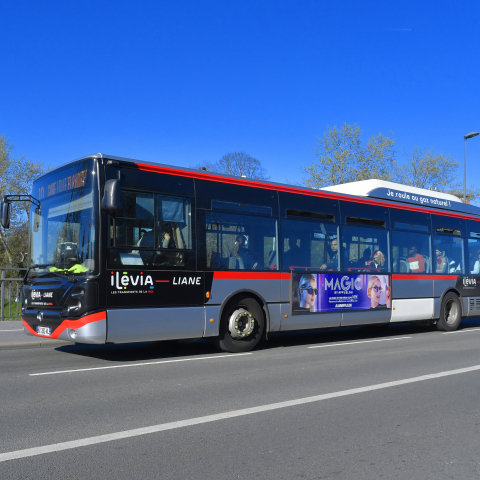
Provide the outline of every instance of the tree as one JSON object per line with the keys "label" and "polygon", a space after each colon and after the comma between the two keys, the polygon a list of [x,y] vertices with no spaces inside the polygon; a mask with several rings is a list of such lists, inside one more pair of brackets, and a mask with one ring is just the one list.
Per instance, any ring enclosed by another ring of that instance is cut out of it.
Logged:
{"label": "tree", "polygon": [[243,152],[232,152],[225,155],[217,162],[206,162],[194,168],[205,167],[209,171],[236,176],[246,176],[244,177],[260,180],[268,180],[267,172],[259,160]]}
{"label": "tree", "polygon": [[[456,170],[460,165],[455,158],[445,154],[435,154],[434,149],[427,151],[421,147],[415,146],[412,153],[407,153],[407,160],[401,168],[399,168],[394,178],[398,183],[415,187],[439,191],[452,194],[463,200],[463,184],[459,182]],[[479,190],[475,187],[467,188],[467,200],[475,200],[480,194]]]}
{"label": "tree", "polygon": [[[34,179],[45,172],[44,166],[40,163],[27,160],[24,156],[17,158],[12,158],[11,154],[13,146],[4,135],[0,135],[0,197],[10,194],[29,194]],[[28,229],[30,213],[30,202],[13,202],[11,205],[11,220],[10,227],[7,231],[0,227],[0,265],[12,267],[25,267],[28,248]]]}
{"label": "tree", "polygon": [[[480,191],[479,189],[472,186],[473,187],[467,188],[466,189],[466,197],[467,203],[469,203],[475,200],[480,197]],[[463,188],[457,188],[442,190],[444,193],[448,193],[457,197],[463,202],[463,195],[464,193]]]}
{"label": "tree", "polygon": [[434,149],[427,151],[425,149],[415,146],[412,153],[406,153],[407,160],[399,170],[396,176],[396,180],[402,184],[425,189],[445,189],[450,186],[455,187],[452,183],[456,178],[455,170],[460,165],[455,159],[443,154],[435,155]]}
{"label": "tree", "polygon": [[302,182],[307,186],[313,188],[319,188],[327,186],[374,178],[385,180],[392,180],[392,174],[395,170],[396,165],[394,145],[396,140],[379,133],[377,137],[372,136],[364,146],[361,136],[362,130],[355,124],[350,126],[345,123],[339,131],[336,126],[332,128],[328,127],[322,138],[317,138],[318,142],[317,147],[312,149],[316,152],[316,161],[309,166],[302,167],[303,172],[308,175]]}

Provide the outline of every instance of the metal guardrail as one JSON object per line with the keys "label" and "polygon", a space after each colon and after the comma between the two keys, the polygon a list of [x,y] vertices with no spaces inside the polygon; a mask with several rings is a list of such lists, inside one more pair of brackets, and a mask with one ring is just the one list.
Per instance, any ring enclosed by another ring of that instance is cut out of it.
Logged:
{"label": "metal guardrail", "polygon": [[[15,319],[20,319],[21,313],[21,293],[23,281],[23,277],[21,278],[6,277],[6,271],[13,271],[18,272],[17,275],[21,275],[21,272],[26,272],[27,268],[14,268],[0,267],[0,321]],[[8,303],[8,307],[5,309],[5,303]],[[14,314],[12,316],[12,309]]]}

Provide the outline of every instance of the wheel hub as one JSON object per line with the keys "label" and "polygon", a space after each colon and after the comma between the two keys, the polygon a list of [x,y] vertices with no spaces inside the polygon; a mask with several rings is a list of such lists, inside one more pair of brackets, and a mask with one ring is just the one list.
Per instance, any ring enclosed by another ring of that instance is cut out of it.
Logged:
{"label": "wheel hub", "polygon": [[458,308],[455,302],[454,302],[450,300],[446,305],[445,308],[445,319],[448,324],[453,324],[456,322],[458,314]]}
{"label": "wheel hub", "polygon": [[230,336],[234,339],[239,339],[248,337],[253,331],[255,326],[255,320],[252,314],[243,308],[239,308],[234,311],[230,317],[229,322],[229,326]]}

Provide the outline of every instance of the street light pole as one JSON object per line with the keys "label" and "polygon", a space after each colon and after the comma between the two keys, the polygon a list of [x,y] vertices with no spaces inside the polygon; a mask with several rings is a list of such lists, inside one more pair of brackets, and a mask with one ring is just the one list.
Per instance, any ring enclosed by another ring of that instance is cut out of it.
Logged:
{"label": "street light pole", "polygon": [[466,203],[466,155],[467,139],[474,137],[480,134],[478,133],[480,132],[472,132],[464,136],[465,143],[464,158],[464,189],[463,202]]}

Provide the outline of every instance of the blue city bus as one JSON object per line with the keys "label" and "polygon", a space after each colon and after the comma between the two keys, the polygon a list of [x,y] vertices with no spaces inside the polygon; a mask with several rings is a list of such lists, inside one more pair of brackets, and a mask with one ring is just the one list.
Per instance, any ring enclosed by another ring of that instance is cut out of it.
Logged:
{"label": "blue city bus", "polygon": [[30,200],[29,266],[22,292],[22,319],[26,334],[87,344],[111,344],[205,338],[210,338],[225,352],[248,352],[271,333],[358,325],[412,322],[435,325],[439,330],[452,331],[459,327],[462,317],[480,316],[480,208],[463,203],[451,195],[373,180],[316,190],[98,154],[77,159],[35,180],[31,197],[7,195],[1,205],[2,225],[8,226],[11,201]]}

